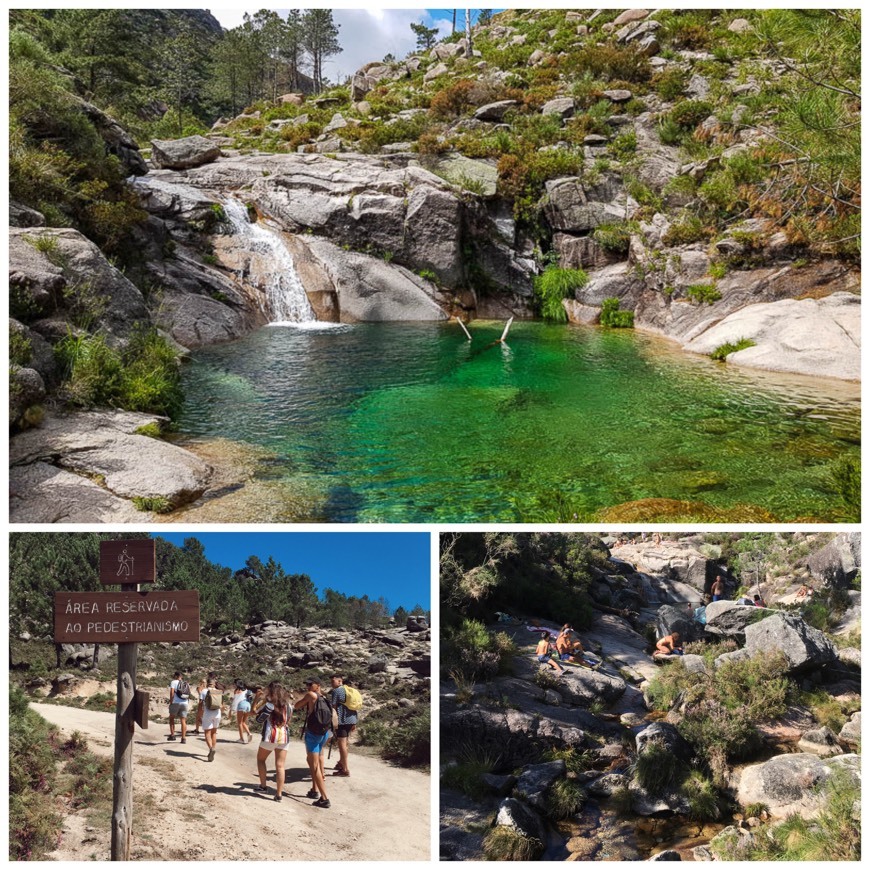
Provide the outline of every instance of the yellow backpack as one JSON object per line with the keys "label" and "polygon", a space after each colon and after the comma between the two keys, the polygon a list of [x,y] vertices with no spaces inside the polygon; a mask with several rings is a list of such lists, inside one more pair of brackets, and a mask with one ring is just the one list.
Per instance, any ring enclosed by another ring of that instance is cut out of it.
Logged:
{"label": "yellow backpack", "polygon": [[361,693],[356,688],[344,685],[346,696],[344,703],[348,710],[355,712],[361,708],[363,701]]}

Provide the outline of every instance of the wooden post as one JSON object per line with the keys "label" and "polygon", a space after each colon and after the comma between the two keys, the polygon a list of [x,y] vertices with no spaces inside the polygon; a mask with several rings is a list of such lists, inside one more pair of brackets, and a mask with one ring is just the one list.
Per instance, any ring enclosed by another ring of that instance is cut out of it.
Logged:
{"label": "wooden post", "polygon": [[[111,852],[111,861],[130,861],[130,846],[132,830],[133,804],[132,774],[133,770],[133,739],[135,724],[135,695],[136,689],[137,643],[118,643],[117,699],[113,783],[113,802]],[[121,586],[122,591],[138,591],[138,585],[125,584]]]}

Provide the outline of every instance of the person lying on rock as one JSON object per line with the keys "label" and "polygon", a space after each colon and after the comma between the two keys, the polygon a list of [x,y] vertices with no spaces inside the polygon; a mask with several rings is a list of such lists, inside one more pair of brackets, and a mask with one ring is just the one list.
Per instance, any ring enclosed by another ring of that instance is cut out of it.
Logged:
{"label": "person lying on rock", "polygon": [[564,668],[553,659],[550,654],[551,643],[549,632],[542,632],[539,641],[537,645],[535,654],[538,661],[543,664],[546,664],[555,669],[561,674],[564,672]]}
{"label": "person lying on rock", "polygon": [[657,642],[654,657],[680,655],[684,654],[682,641],[678,632],[675,631],[670,634],[662,638]]}
{"label": "person lying on rock", "polygon": [[565,661],[576,661],[575,656],[582,656],[584,652],[584,648],[580,640],[573,638],[574,630],[570,624],[565,624],[559,633],[556,640],[556,647],[560,660]]}

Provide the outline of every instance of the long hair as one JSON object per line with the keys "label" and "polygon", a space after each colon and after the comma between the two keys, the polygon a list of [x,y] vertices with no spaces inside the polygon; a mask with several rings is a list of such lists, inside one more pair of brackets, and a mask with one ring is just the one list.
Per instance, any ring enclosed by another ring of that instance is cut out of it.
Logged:
{"label": "long hair", "polygon": [[274,725],[279,726],[286,724],[287,720],[287,708],[289,697],[288,691],[278,681],[273,681],[268,688],[267,696],[273,705],[274,709],[270,712],[270,720]]}

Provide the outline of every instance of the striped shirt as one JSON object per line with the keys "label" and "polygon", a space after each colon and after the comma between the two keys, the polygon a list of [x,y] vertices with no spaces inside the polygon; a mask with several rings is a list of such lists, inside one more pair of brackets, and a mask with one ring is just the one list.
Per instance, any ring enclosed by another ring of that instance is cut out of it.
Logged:
{"label": "striped shirt", "polygon": [[283,724],[276,724],[272,721],[271,712],[267,707],[271,707],[271,703],[260,711],[256,718],[258,722],[262,722],[263,727],[261,739],[264,742],[276,744],[284,744],[290,742],[290,723],[292,712],[289,703],[286,707],[285,712],[285,720]]}

